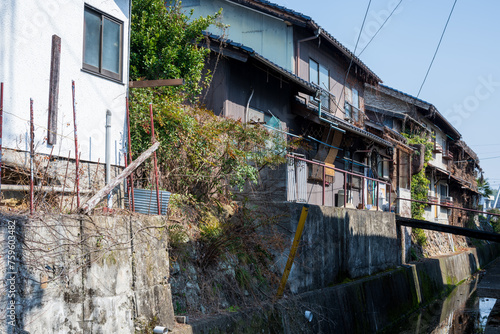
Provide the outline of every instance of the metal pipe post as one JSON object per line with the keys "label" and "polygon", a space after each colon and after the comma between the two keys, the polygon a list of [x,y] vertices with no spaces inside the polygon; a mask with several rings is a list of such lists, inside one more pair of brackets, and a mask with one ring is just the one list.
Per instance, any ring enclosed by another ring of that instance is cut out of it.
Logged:
{"label": "metal pipe post", "polygon": [[323,185],[322,200],[322,204],[324,207],[325,203],[325,197],[326,181],[326,166],[323,166],[323,182],[322,187]]}
{"label": "metal pipe post", "polygon": [[[157,159],[156,150],[154,153],[154,170],[156,186],[157,204],[158,211],[158,215],[161,215],[161,208],[160,204],[159,187],[158,173],[157,164]],[[150,103],[149,106],[150,111],[151,127],[151,142],[154,143],[155,141],[154,124],[152,103]]]}
{"label": "metal pipe post", "polygon": [[348,174],[344,173],[344,208],[346,208],[347,200],[347,175]]}
{"label": "metal pipe post", "polygon": [[[126,104],[127,122],[128,148],[128,153],[129,163],[132,163],[132,159],[131,138],[130,125],[130,121],[129,102],[128,97],[126,97]],[[133,173],[132,173],[129,178],[130,178],[129,182],[131,201],[132,206],[128,208],[133,212],[135,211],[135,207],[134,188],[134,184]]]}
{"label": "metal pipe post", "polygon": [[[106,130],[105,137],[106,135],[105,142],[105,181],[106,185],[110,183],[111,179],[111,132],[110,134],[111,126],[111,118],[112,114],[110,110],[106,110]],[[107,199],[107,207],[112,208],[112,192],[109,192]]]}
{"label": "metal pipe post", "polygon": [[389,204],[389,210],[387,211],[392,212],[391,209],[391,196],[392,188],[392,184],[390,184],[389,187],[389,194],[388,198]]}
{"label": "metal pipe post", "polygon": [[76,176],[75,180],[76,184],[77,202],[77,208],[81,207],[80,206],[80,196],[79,179],[80,181],[79,172],[79,158],[78,145],[77,128],[76,113],[75,92],[75,83],[73,79],[72,81],[72,102],[73,108],[74,130],[75,152],[75,170]]}
{"label": "metal pipe post", "polygon": [[377,180],[377,188],[376,192],[377,190],[377,194],[376,198],[377,200],[377,204],[376,206],[378,212],[379,206],[379,195],[380,197],[379,192],[379,183]]}
{"label": "metal pipe post", "polygon": [[34,207],[34,122],[33,103],[33,99],[30,99],[30,215],[33,215]]}
{"label": "metal pipe post", "polygon": [[[126,180],[127,188],[128,203],[129,205],[128,207],[130,211],[131,209],[131,204],[132,202],[131,197],[131,193],[130,188],[131,190],[130,183],[130,178],[127,178]],[[124,152],[124,156],[125,168],[127,168],[128,167],[127,154],[128,153]]]}
{"label": "metal pipe post", "polygon": [[365,206],[364,195],[365,185],[365,181],[362,177],[361,181],[362,189],[361,198],[362,196],[362,208],[363,210]]}

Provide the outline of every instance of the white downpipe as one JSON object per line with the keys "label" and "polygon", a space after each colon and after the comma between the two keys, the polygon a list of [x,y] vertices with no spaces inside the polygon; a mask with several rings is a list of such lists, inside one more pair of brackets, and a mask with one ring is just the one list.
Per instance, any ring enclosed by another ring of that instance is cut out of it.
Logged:
{"label": "white downpipe", "polygon": [[[111,118],[112,114],[110,110],[106,110],[106,121],[105,144],[105,169],[106,167],[105,176],[105,181],[106,185],[110,183],[111,177],[111,122]],[[112,208],[112,204],[113,190],[108,195],[107,200],[107,204],[108,208]]]}
{"label": "white downpipe", "polygon": [[248,122],[248,115],[249,105],[251,101],[254,94],[254,90],[253,87],[249,98],[246,105],[244,119],[245,125],[245,127]]}

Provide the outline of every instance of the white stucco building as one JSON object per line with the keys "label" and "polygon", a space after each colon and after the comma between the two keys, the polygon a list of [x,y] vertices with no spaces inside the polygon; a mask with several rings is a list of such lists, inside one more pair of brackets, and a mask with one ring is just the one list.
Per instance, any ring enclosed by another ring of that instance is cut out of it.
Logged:
{"label": "white stucco building", "polygon": [[28,0],[24,1],[1,1],[0,6],[0,82],[4,82],[3,103],[3,139],[4,157],[10,150],[29,151],[30,99],[33,99],[35,134],[34,146],[37,154],[48,154],[52,151],[54,156],[75,158],[72,88],[72,80],[75,84],[76,117],[79,151],[83,162],[105,162],[105,132],[107,111],[111,111],[111,165],[124,165],[122,149],[126,146],[126,98],[128,86],[129,28],[130,0],[49,0],[43,1]]}

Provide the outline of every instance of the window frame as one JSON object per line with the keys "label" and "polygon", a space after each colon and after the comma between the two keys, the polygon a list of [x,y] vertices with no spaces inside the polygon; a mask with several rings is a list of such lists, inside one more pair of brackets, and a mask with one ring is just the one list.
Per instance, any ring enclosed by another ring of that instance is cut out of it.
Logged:
{"label": "window frame", "polygon": [[[82,65],[82,70],[89,73],[105,78],[122,83],[123,79],[123,58],[124,36],[124,22],[92,6],[85,3],[84,6],[83,33]],[[104,18],[118,25],[120,30],[119,45],[118,68],[119,72],[117,73],[107,70],[103,68],[103,34]],[[99,52],[99,67],[94,66],[85,62],[86,40],[86,34],[85,13],[88,12],[100,16],[100,29]]]}
{"label": "window frame", "polygon": [[[308,61],[309,69],[308,74],[309,78],[309,82],[319,87],[319,88],[326,96],[319,97],[322,105],[322,109],[330,110],[330,103],[331,105],[330,98],[331,100],[330,93],[330,70],[319,62],[312,58],[309,58],[309,63]],[[321,86],[321,71],[322,67],[325,71],[326,69],[327,81],[328,86],[326,89]],[[317,76],[313,82],[311,75],[311,63],[314,63],[316,67],[315,69]],[[312,101],[315,97],[310,97]],[[324,102],[328,102],[326,106]]]}

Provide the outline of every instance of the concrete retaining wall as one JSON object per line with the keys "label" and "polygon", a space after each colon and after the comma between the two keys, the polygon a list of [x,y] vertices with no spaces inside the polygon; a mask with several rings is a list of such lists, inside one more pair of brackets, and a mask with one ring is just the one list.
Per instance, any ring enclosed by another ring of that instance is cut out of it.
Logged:
{"label": "concrete retaining wall", "polygon": [[[352,282],[301,294],[295,298],[285,300],[257,311],[224,316],[212,319],[192,323],[192,333],[288,333],[372,333],[380,330],[425,304],[430,302],[459,282],[467,278],[480,267],[484,266],[494,257],[500,255],[500,246],[495,244],[449,256],[445,256],[410,265]],[[312,321],[305,320],[305,310],[313,313]]]}
{"label": "concrete retaining wall", "polygon": [[[170,289],[166,231],[162,227],[165,223],[164,218],[143,216],[48,216],[29,219],[24,216],[0,216],[0,278],[0,320],[2,333],[92,333],[151,333],[153,325],[173,326],[174,320]],[[12,323],[8,309],[12,303],[16,303]],[[15,245],[13,262],[9,262],[10,244]]]}
{"label": "concrete retaining wall", "polygon": [[[317,206],[311,205],[309,210],[298,253],[288,280],[290,291],[295,294],[322,288],[341,282],[346,279],[352,279],[374,274],[395,267],[401,263],[401,253],[398,241],[394,213]],[[285,203],[277,205],[275,211],[288,213],[280,222],[281,230],[290,241],[288,245],[292,243],[303,205],[294,203]],[[289,253],[289,246],[283,253],[278,256],[278,272],[283,272]]]}

